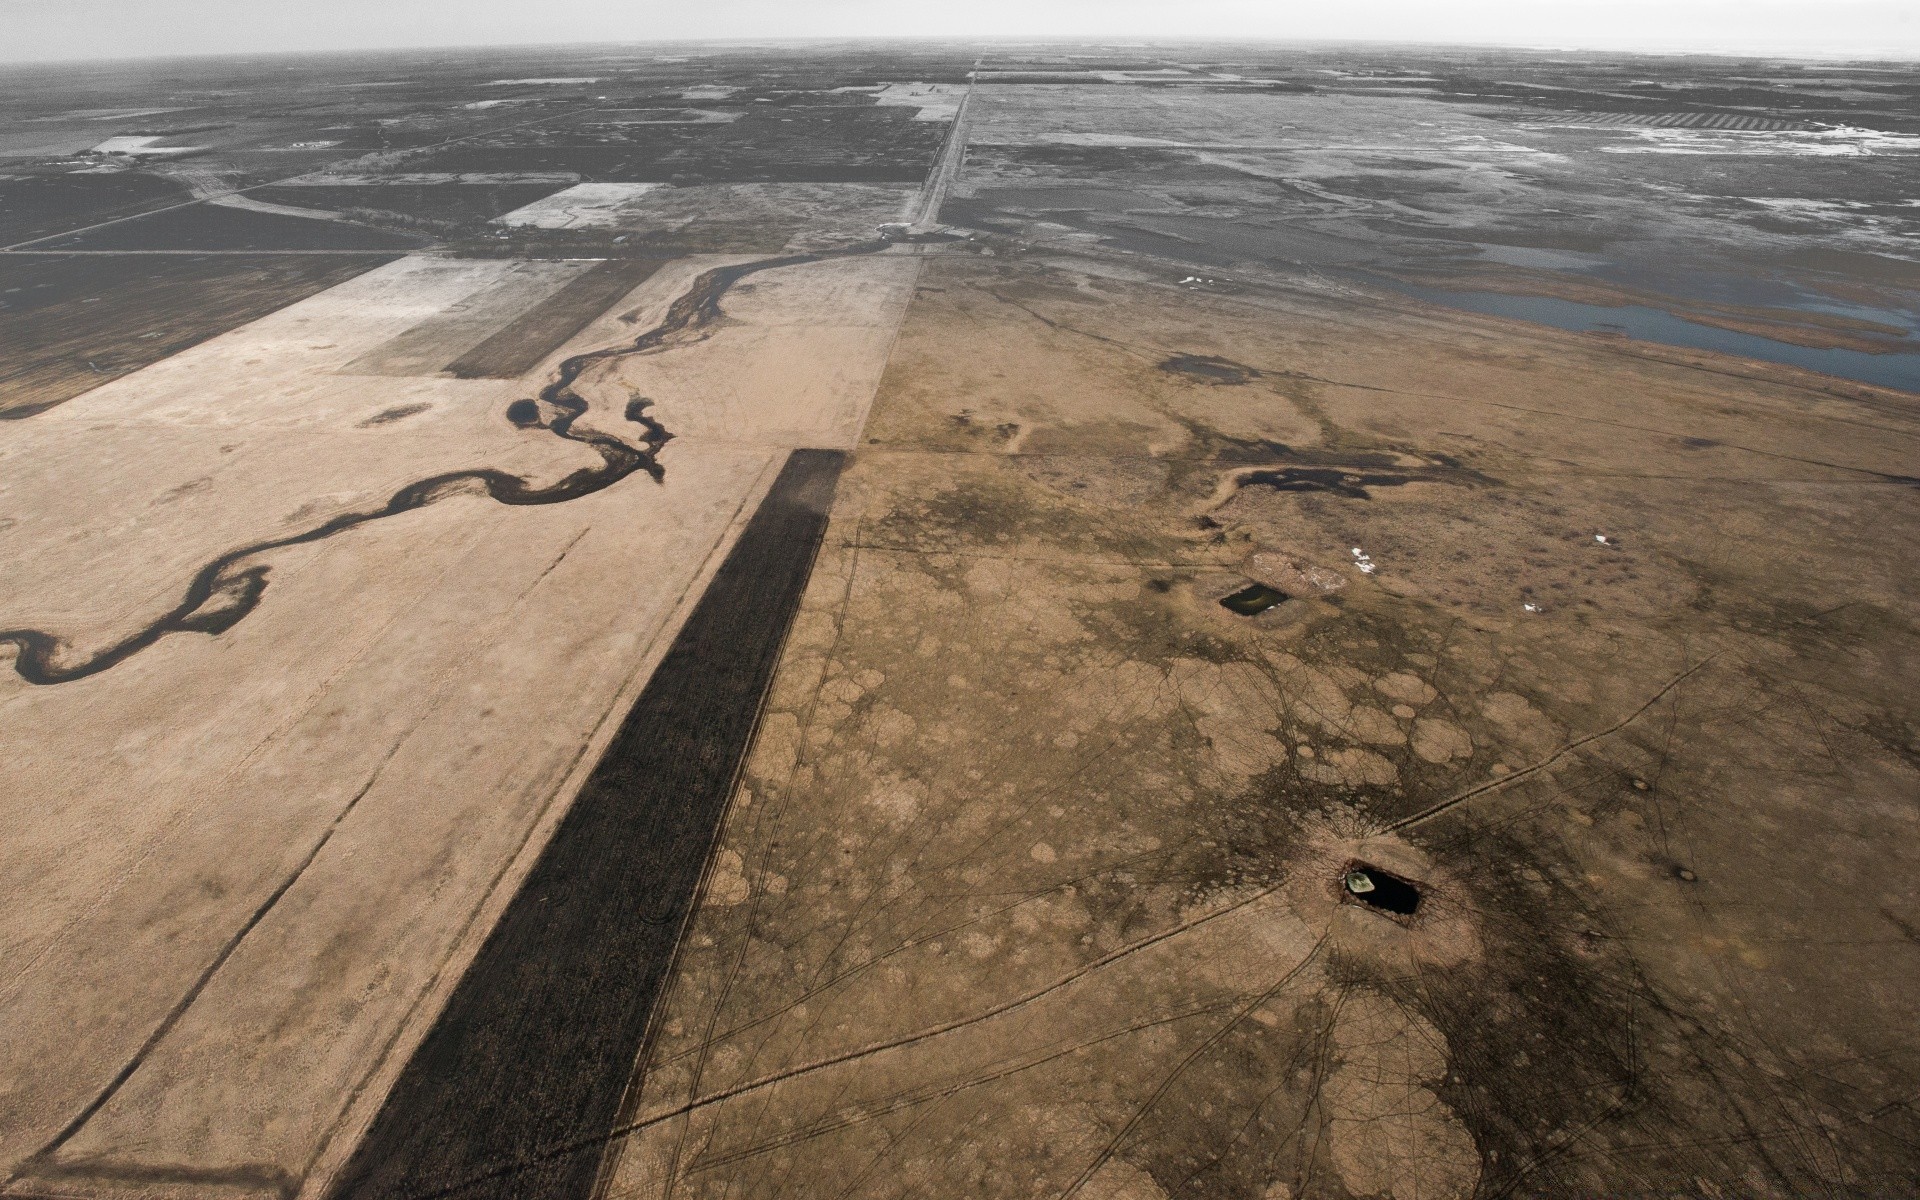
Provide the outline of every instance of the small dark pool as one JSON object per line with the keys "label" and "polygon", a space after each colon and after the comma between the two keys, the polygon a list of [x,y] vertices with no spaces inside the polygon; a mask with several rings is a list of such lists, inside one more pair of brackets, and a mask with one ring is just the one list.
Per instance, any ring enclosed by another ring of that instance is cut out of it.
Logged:
{"label": "small dark pool", "polygon": [[1412,916],[1418,911],[1422,895],[1413,883],[1364,863],[1355,863],[1349,866],[1342,879],[1342,887],[1349,898],[1361,904],[1397,915]]}
{"label": "small dark pool", "polygon": [[1255,616],[1289,599],[1287,594],[1263,584],[1256,583],[1219,600],[1220,605],[1242,616]]}

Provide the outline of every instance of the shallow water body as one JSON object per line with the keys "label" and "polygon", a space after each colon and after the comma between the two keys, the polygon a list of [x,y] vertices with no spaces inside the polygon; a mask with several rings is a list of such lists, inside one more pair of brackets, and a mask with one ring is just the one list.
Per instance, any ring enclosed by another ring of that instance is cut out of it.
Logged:
{"label": "shallow water body", "polygon": [[1750,308],[1771,308],[1844,317],[1905,331],[1908,336],[1920,335],[1920,309],[1912,292],[1882,292],[1890,301],[1905,301],[1905,307],[1879,306],[1843,301],[1760,267],[1747,273],[1725,270],[1711,270],[1671,263],[1655,266],[1630,260],[1601,260],[1599,264],[1581,269],[1588,276],[1625,287],[1688,300]]}
{"label": "shallow water body", "polygon": [[[1316,231],[1187,214],[1144,211],[1157,205],[1153,197],[1117,188],[1077,187],[984,188],[975,202],[992,212],[996,207],[1044,212],[1049,220],[1099,234],[1109,245],[1139,253],[1225,269],[1243,261],[1322,268],[1431,303],[1575,331],[1617,333],[1635,340],[1706,350],[1791,366],[1888,388],[1920,393],[1920,316],[1910,311],[1844,303],[1770,276],[1618,261],[1603,255],[1479,243],[1472,247],[1479,260],[1538,270],[1557,271],[1713,303],[1778,308],[1848,317],[1908,331],[1915,348],[1876,353],[1850,349],[1817,349],[1697,323],[1657,307],[1634,304],[1611,306],[1555,298],[1417,285],[1368,271],[1365,262],[1392,262],[1407,248],[1365,243]],[[1416,255],[1404,265],[1433,266],[1433,260]]]}
{"label": "shallow water body", "polygon": [[1620,333],[1632,339],[1712,351],[1786,365],[1884,387],[1920,393],[1920,352],[1871,353],[1849,349],[1818,349],[1777,341],[1763,336],[1697,324],[1656,308],[1640,305],[1605,306],[1562,299],[1469,290],[1452,290],[1420,286],[1368,275],[1368,282],[1435,304],[1542,324],[1571,331]]}

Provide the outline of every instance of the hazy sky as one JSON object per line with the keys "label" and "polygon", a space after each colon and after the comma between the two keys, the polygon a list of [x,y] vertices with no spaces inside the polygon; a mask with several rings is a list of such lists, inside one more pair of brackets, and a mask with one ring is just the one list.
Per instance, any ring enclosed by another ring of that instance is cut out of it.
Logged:
{"label": "hazy sky", "polygon": [[0,59],[54,59],[264,51],[707,38],[906,36],[1228,37],[1473,42],[1565,47],[1920,57],[1920,0],[946,0],[704,0],[664,3],[659,0],[0,0]]}

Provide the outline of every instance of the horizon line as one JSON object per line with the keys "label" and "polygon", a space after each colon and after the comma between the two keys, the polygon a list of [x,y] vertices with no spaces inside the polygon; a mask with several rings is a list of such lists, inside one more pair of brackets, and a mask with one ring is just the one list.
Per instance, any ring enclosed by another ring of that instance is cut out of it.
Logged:
{"label": "horizon line", "polygon": [[887,34],[883,33],[756,37],[669,37],[643,40],[579,39],[454,43],[405,43],[388,46],[347,46],[99,56],[65,55],[13,58],[0,55],[0,68],[275,59],[304,59],[413,54],[531,51],[592,47],[769,47],[844,44],[900,44],[957,45],[1178,46],[1350,47],[1389,50],[1466,50],[1619,56],[1723,58],[1787,62],[1907,63],[1920,61],[1920,45],[1904,48],[1831,47],[1790,52],[1770,49],[1709,48],[1693,45],[1606,46],[1535,41],[1424,40],[1213,35],[1198,36],[1058,34]]}

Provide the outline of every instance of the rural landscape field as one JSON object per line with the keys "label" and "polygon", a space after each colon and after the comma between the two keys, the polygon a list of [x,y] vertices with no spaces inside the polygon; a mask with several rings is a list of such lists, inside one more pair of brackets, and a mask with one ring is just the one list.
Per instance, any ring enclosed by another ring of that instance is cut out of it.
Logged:
{"label": "rural landscape field", "polygon": [[0,66],[0,1149],[0,1196],[20,1198],[1422,1200],[1511,1197],[1888,1198],[1920,1195],[1920,78],[1909,63],[1335,45],[874,42],[601,46]]}

